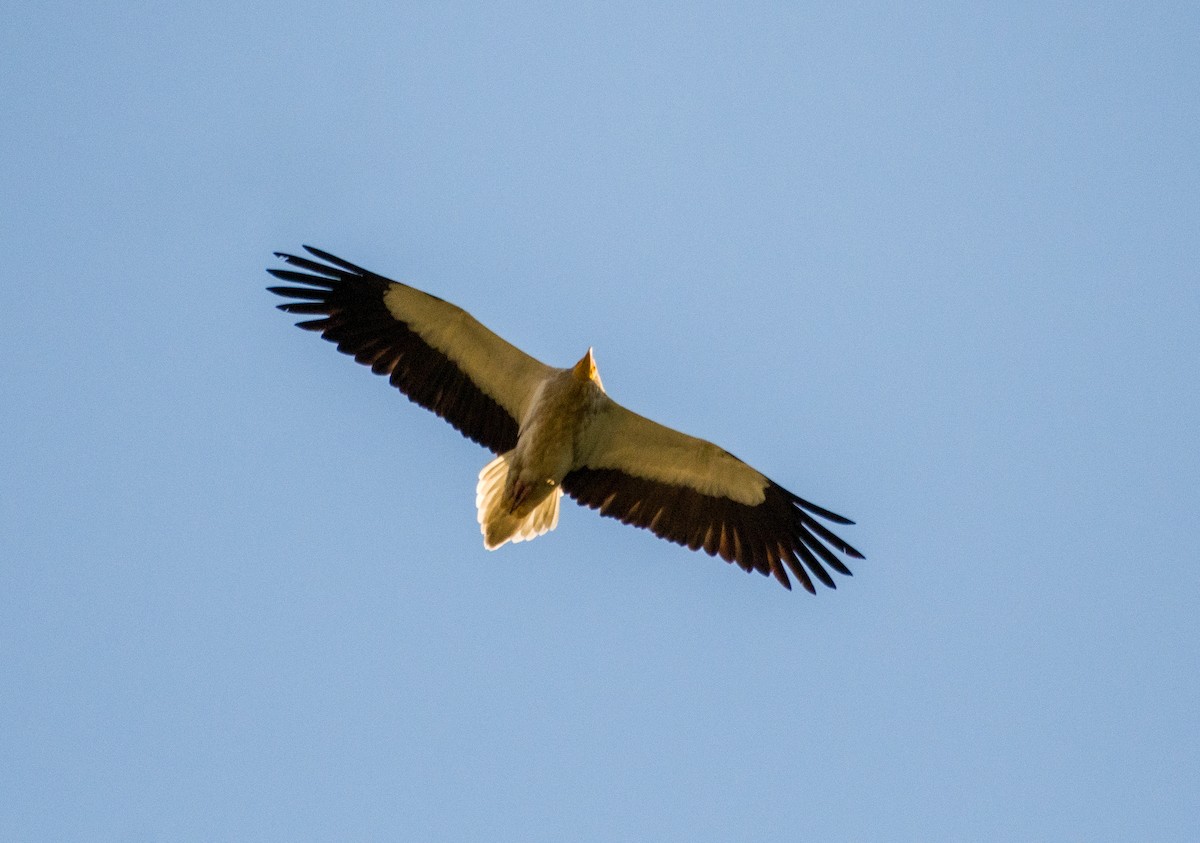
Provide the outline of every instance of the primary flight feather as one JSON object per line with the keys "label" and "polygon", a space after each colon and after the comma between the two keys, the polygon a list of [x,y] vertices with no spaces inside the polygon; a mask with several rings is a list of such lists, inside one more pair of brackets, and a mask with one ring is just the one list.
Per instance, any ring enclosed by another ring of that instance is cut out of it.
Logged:
{"label": "primary flight feather", "polygon": [[304,246],[312,258],[276,253],[292,269],[269,268],[270,275],[295,286],[273,286],[269,291],[293,300],[278,307],[286,312],[311,316],[297,326],[317,332],[397,387],[413,401],[443,417],[465,435],[498,454],[480,473],[476,498],[479,522],[487,549],[534,538],[556,527],[562,492],[606,516],[646,529],[668,540],[776,578],[790,590],[789,570],[810,593],[814,578],[833,589],[836,585],[827,568],[845,575],[852,573],[836,554],[861,559],[862,555],[816,519],[847,525],[854,522],[796,496],[718,446],[660,425],[622,407],[606,395],[591,348],[571,369],[545,365],[499,337],[459,307],[427,293],[383,277],[315,248]]}

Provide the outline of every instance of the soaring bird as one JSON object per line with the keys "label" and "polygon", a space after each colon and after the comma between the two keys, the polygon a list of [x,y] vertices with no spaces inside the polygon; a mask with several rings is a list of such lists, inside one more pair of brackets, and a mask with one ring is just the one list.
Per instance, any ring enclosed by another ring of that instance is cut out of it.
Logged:
{"label": "soaring bird", "polygon": [[268,268],[270,275],[296,286],[271,286],[268,290],[293,301],[278,306],[282,311],[312,317],[296,325],[315,332],[382,376],[414,402],[430,410],[497,455],[480,471],[476,492],[477,517],[487,550],[535,538],[557,527],[562,493],[608,517],[648,530],[667,540],[775,578],[790,590],[788,571],[811,593],[814,579],[836,588],[827,568],[847,576],[852,573],[835,553],[860,559],[864,556],[816,519],[847,525],[854,522],[795,495],[717,445],[658,424],[621,406],[606,395],[591,348],[569,369],[548,366],[497,336],[463,309],[437,297],[376,274],[314,247],[303,247],[313,258],[274,253],[291,268]]}

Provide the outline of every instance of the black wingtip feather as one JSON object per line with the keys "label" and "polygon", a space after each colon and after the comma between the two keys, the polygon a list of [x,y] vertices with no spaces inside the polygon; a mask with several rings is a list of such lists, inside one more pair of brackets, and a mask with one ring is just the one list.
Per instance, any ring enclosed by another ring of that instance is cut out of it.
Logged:
{"label": "black wingtip feather", "polygon": [[777,564],[772,572],[776,580],[788,591],[792,591],[792,585],[782,564]]}
{"label": "black wingtip feather", "polygon": [[279,296],[320,302],[325,301],[328,297],[328,291],[310,288],[284,287],[274,286],[266,288],[268,291]]}
{"label": "black wingtip feather", "polygon": [[266,271],[275,278],[285,281],[302,284],[312,287],[327,290],[332,290],[336,288],[340,280],[336,276],[324,277],[294,270],[270,268]]}
{"label": "black wingtip feather", "polygon": [[314,256],[329,263],[348,271],[361,276],[371,275],[368,271],[356,265],[322,250],[305,244],[303,248]]}
{"label": "black wingtip feather", "polygon": [[812,514],[834,523],[841,525],[854,525],[854,521],[810,502],[790,492],[784,490],[788,497],[799,506]]}

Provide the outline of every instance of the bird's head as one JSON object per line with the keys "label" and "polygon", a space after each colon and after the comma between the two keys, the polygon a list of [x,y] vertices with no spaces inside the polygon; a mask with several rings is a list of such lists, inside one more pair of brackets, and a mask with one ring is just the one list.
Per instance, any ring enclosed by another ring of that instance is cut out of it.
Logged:
{"label": "bird's head", "polygon": [[604,389],[596,364],[592,348],[589,348],[583,358],[579,360],[572,370],[573,377],[581,382],[592,381],[603,391]]}

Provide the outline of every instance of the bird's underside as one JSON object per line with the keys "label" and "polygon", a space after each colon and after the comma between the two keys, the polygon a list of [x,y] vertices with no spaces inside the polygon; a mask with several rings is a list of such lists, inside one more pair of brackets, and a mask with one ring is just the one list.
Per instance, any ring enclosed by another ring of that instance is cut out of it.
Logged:
{"label": "bird's underside", "polygon": [[851,521],[796,496],[716,445],[655,423],[622,407],[605,394],[591,350],[571,369],[549,367],[503,340],[460,308],[441,299],[363,269],[323,251],[305,246],[312,258],[276,253],[290,268],[267,270],[278,279],[303,286],[270,286],[271,291],[290,300],[279,309],[309,317],[297,326],[317,332],[397,387],[413,401],[440,415],[465,435],[498,455],[480,473],[476,497],[480,527],[488,549],[533,538],[556,527],[562,492],[603,515],[646,529],[668,540],[776,578],[790,590],[789,571],[812,593],[814,579],[835,588],[829,569],[847,576],[851,573],[839,557],[864,557],[816,519],[848,525]]}

